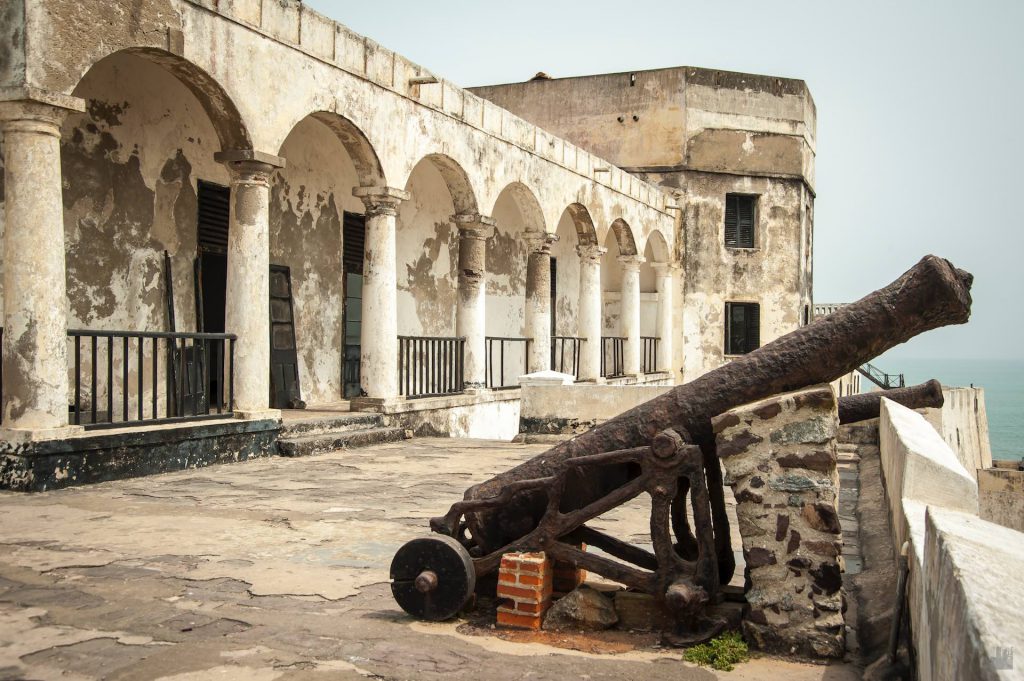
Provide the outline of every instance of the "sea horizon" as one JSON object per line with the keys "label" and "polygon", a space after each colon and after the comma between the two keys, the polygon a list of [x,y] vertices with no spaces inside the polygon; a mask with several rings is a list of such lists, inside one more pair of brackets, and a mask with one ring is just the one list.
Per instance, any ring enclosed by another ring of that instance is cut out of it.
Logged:
{"label": "sea horizon", "polygon": [[[1024,359],[913,358],[885,357],[879,359],[878,366],[889,373],[903,373],[907,385],[919,384],[933,378],[938,380],[946,387],[982,387],[985,392],[985,403],[993,459],[1018,460],[1024,457]],[[865,378],[861,385],[868,384]]]}

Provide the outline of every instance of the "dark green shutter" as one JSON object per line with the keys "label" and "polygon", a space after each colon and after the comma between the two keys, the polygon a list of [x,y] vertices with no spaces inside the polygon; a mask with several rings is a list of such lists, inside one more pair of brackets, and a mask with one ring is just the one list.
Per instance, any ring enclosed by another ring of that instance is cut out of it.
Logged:
{"label": "dark green shutter", "polygon": [[754,248],[754,226],[755,204],[755,197],[749,196],[738,197],[738,233],[737,246],[744,248]]}
{"label": "dark green shutter", "polygon": [[738,231],[738,195],[727,194],[726,198],[725,217],[725,242],[726,246],[733,247],[737,247]]}
{"label": "dark green shutter", "polygon": [[198,204],[197,244],[199,252],[227,253],[230,197],[230,188],[205,181],[199,179],[197,192]]}
{"label": "dark green shutter", "polygon": [[747,329],[746,330],[746,346],[743,352],[750,352],[760,347],[759,330],[760,330],[759,313],[759,304],[748,304],[746,312]]}
{"label": "dark green shutter", "polygon": [[727,194],[725,205],[725,246],[739,248],[753,248],[755,244],[755,228],[756,196],[748,196],[736,194]]}

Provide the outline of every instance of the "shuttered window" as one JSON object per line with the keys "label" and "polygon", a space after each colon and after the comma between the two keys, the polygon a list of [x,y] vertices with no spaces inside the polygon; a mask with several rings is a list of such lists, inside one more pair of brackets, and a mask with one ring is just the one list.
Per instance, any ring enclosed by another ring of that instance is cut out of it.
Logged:
{"label": "shuttered window", "polygon": [[759,304],[753,303],[726,303],[725,354],[730,355],[746,354],[760,347],[759,331],[760,327],[759,312]]}
{"label": "shuttered window", "polygon": [[726,247],[743,248],[755,248],[755,213],[757,197],[748,195],[732,194],[726,194],[725,223],[725,243]]}
{"label": "shuttered window", "polygon": [[198,250],[202,252],[209,252],[227,254],[230,195],[230,188],[205,181],[198,180],[198,223],[197,228]]}
{"label": "shuttered window", "polygon": [[353,274],[363,274],[365,239],[365,215],[345,212],[343,219],[343,260],[346,272]]}

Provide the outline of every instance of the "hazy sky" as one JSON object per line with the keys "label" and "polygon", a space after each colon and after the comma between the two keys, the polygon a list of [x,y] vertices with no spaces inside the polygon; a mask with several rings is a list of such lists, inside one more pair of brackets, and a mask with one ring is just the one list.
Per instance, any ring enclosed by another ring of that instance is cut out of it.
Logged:
{"label": "hazy sky", "polygon": [[519,0],[508,2],[393,0],[383,3],[306,0],[309,5],[462,86],[523,81],[542,70],[556,77],[689,65],[800,78],[808,83],[818,109],[814,274],[816,302],[851,302],[895,278],[928,252],[945,257],[975,274],[973,315],[969,325],[930,332],[891,352],[886,359],[894,371],[899,357],[1024,358],[1024,276],[1019,261],[1024,255],[1024,35],[1024,1],[833,2],[762,1],[654,2],[650,0],[566,2]]}

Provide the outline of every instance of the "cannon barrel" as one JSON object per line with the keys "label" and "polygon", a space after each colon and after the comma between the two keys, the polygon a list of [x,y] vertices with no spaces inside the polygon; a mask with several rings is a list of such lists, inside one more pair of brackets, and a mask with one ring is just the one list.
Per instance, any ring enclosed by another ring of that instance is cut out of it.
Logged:
{"label": "cannon barrel", "polygon": [[[887,286],[688,383],[679,386],[466,491],[466,499],[493,497],[511,482],[547,477],[563,468],[567,459],[594,453],[628,449],[649,444],[658,432],[671,428],[688,435],[703,448],[717,547],[724,577],[732,574],[731,556],[720,469],[715,455],[711,418],[737,406],[780,393],[835,380],[891,348],[929,329],[966,322],[970,316],[972,275],[931,254]],[[543,493],[521,494],[507,505],[466,514],[467,527],[479,549],[486,553],[502,547],[531,529],[543,514],[545,499]],[[597,475],[575,477],[562,496],[563,511],[580,508],[636,475],[625,467],[607,466]]]}
{"label": "cannon barrel", "polygon": [[919,385],[840,397],[838,401],[839,420],[842,425],[879,417],[881,398],[887,398],[911,409],[943,407],[944,401],[941,383],[934,378]]}

